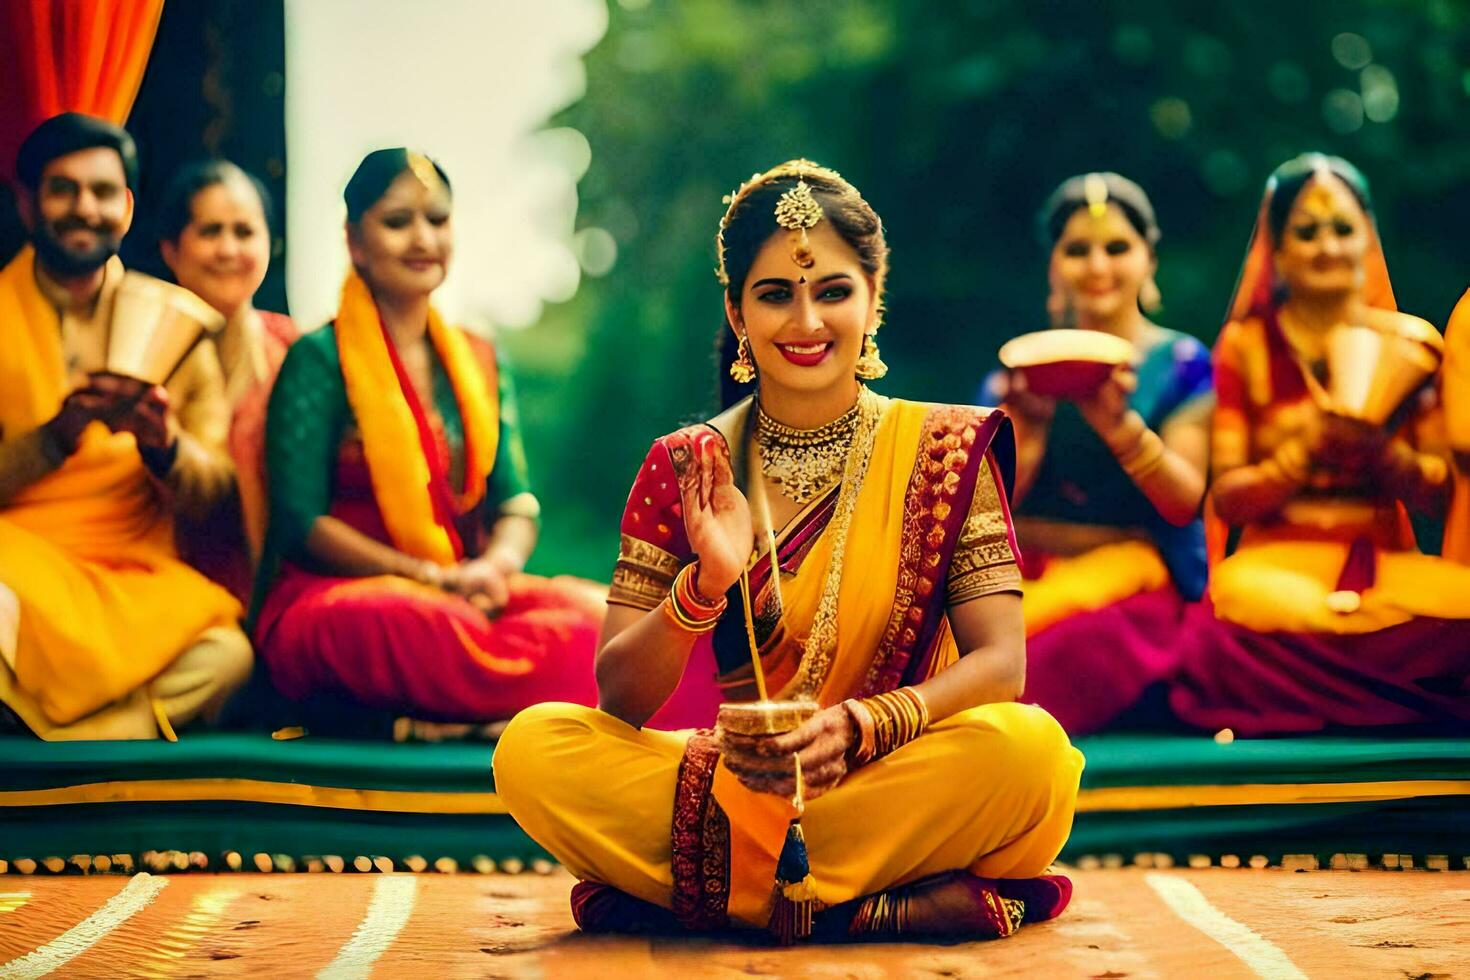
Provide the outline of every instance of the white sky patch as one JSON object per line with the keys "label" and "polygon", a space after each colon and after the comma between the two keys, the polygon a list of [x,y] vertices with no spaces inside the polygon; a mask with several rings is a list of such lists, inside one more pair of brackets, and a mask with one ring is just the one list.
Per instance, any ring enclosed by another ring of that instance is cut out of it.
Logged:
{"label": "white sky patch", "polygon": [[291,312],[302,329],[314,329],[334,316],[348,262],[344,240],[342,190],[363,155],[374,149],[404,145],[436,160],[449,176],[454,198],[455,251],[447,281],[434,300],[451,321],[516,328],[536,321],[545,302],[571,299],[581,277],[574,231],[578,181],[590,163],[590,147],[579,131],[546,127],[550,116],[583,96],[586,80],[581,58],[607,32],[608,12],[601,0],[440,0],[409,5],[397,0],[286,0],[287,284]]}

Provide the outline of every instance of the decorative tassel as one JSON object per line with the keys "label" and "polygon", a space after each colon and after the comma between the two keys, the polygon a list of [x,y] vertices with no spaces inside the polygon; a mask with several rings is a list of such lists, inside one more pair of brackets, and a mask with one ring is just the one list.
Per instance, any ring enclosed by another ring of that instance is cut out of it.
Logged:
{"label": "decorative tassel", "polygon": [[767,926],[778,942],[788,945],[811,936],[817,901],[816,884],[811,874],[807,848],[799,820],[794,820],[790,823],[776,870],[776,886],[772,914]]}

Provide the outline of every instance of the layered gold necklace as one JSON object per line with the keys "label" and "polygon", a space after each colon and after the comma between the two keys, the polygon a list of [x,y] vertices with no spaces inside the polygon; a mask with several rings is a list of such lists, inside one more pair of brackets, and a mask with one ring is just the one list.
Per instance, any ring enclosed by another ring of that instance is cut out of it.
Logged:
{"label": "layered gold necklace", "polygon": [[[856,505],[872,455],[878,426],[889,400],[863,388],[853,409],[840,419],[817,430],[793,430],[783,426],[783,430],[807,436],[841,424],[852,427],[833,475],[825,485],[841,484],[833,514],[824,533],[832,536],[833,546],[824,575],[822,590],[810,629],[802,643],[802,656],[795,676],[780,697],[814,698],[828,674],[837,638],[836,615],[848,535]],[[755,510],[767,528],[768,549],[775,559],[775,542],[763,489],[758,480],[753,488]],[[762,472],[776,483],[768,467],[760,434],[761,415],[757,415],[756,441]],[[772,576],[778,607],[784,610],[779,591],[780,582],[778,573]],[[755,639],[752,627],[750,639],[754,650]],[[782,494],[790,496],[783,484]]]}
{"label": "layered gold necklace", "polygon": [[797,429],[773,419],[758,404],[754,436],[760,452],[762,474],[786,497],[803,507],[840,482],[857,430],[863,400],[861,396],[852,408],[838,418],[815,429]]}

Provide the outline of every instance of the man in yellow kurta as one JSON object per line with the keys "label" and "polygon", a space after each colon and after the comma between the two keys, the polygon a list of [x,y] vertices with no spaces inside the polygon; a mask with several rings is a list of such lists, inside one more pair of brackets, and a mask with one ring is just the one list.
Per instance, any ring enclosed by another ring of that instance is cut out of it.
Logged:
{"label": "man in yellow kurta", "polygon": [[32,243],[0,272],[0,703],[0,729],[16,723],[46,739],[173,737],[174,728],[217,710],[250,673],[251,647],[238,625],[239,603],[176,558],[173,514],[202,514],[231,492],[234,472],[225,448],[229,417],[217,360],[208,346],[197,347],[163,387],[104,373],[114,297],[123,273],[117,249],[132,220],[136,151],[127,131],[101,120],[69,113],[44,121],[24,142],[16,159],[21,205]]}

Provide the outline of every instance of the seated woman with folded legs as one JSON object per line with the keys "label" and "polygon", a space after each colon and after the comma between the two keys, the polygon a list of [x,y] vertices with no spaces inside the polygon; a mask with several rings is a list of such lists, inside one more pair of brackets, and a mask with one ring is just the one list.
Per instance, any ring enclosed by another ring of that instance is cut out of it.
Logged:
{"label": "seated woman with folded legs", "polygon": [[334,321],[291,346],[271,397],[266,431],[270,519],[258,588],[254,635],[275,686],[294,701],[322,693],[417,719],[445,722],[486,722],[509,717],[522,707],[552,699],[594,701],[593,654],[606,603],[598,590],[580,581],[534,577],[521,572],[536,542],[538,506],[529,486],[510,377],[489,343],[445,323],[429,300],[444,278],[453,243],[451,189],[442,169],[420,154],[392,148],[368,154],[346,187],[347,241],[353,264]]}
{"label": "seated woman with folded legs", "polygon": [[271,252],[269,194],[259,180],[228,161],[216,160],[187,166],[176,175],[164,195],[160,211],[160,253],[179,284],[197,294],[227,319],[215,342],[231,413],[229,448],[235,464],[238,495],[200,521],[179,524],[179,545],[185,559],[248,603],[265,530],[264,437],[265,415],[270,389],[297,331],[289,316],[255,309],[253,299],[267,274]]}
{"label": "seated woman with folded legs", "polygon": [[[1281,166],[1270,179],[1231,311],[1215,348],[1217,403],[1212,434],[1213,495],[1219,516],[1239,535],[1235,550],[1212,570],[1210,594],[1216,619],[1200,626],[1170,700],[1178,716],[1191,723],[1250,734],[1405,724],[1463,726],[1470,722],[1470,567],[1419,552],[1407,511],[1443,516],[1450,491],[1449,456],[1434,396],[1438,333],[1427,322],[1397,312],[1374,222],[1367,183],[1354,166],[1338,158],[1308,153]],[[1352,392],[1388,391],[1395,376],[1414,389],[1398,406],[1351,399]]]}
{"label": "seated woman with folded legs", "polygon": [[992,374],[980,400],[999,401],[1016,422],[1018,443],[1017,531],[1028,575],[1023,603],[1027,631],[1028,683],[1022,699],[1046,707],[1073,735],[1104,727],[1177,669],[1188,604],[1199,599],[1205,587],[1206,559],[1200,508],[1205,489],[1211,386],[1210,352],[1198,339],[1152,323],[1147,314],[1160,305],[1154,278],[1159,229],[1150,200],[1138,185],[1113,173],[1093,173],[1068,179],[1050,196],[1038,219],[1049,252],[1050,312],[1054,327],[1100,331],[1128,342],[1133,356],[1097,388],[1070,401],[1027,391],[1023,371]]}
{"label": "seated woman with folded legs", "polygon": [[[1040,708],[1014,703],[1025,682],[1020,585],[1005,500],[1013,473],[1010,426],[1000,411],[886,399],[862,385],[884,372],[875,341],[888,256],[880,219],[852,186],[832,171],[798,159],[758,176],[734,192],[717,241],[730,340],[725,363],[743,391],[721,416],[655,440],[630,495],[598,663],[600,709],[548,703],[514,718],[493,757],[497,790],[520,825],[582,880],[573,892],[573,913],[583,930],[769,928],[783,939],[802,936],[797,906],[812,912],[815,937],[999,937],[1061,912],[1071,884],[1046,872],[1069,834],[1082,761],[1058,724]],[[758,697],[753,648],[771,697],[819,704],[813,718],[782,736],[758,738],[644,728],[690,668],[715,670],[726,702]],[[806,807],[802,818],[811,880],[802,876],[790,837],[798,754]],[[691,665],[700,637],[712,637],[713,666]]]}

